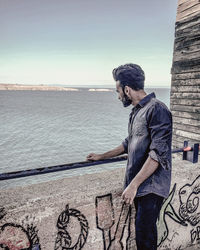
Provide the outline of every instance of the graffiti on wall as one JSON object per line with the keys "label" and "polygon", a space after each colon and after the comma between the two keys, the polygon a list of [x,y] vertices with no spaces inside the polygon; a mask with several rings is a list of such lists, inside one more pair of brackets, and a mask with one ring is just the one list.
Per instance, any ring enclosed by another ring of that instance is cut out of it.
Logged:
{"label": "graffiti on wall", "polygon": [[107,249],[109,244],[110,244],[111,238],[111,229],[115,222],[114,215],[114,211],[112,199],[112,194],[106,194],[108,195],[98,196],[97,196],[95,200],[96,212],[96,224],[98,229],[102,231],[102,234],[104,246],[104,250],[106,250]]}
{"label": "graffiti on wall", "polygon": [[200,239],[200,226],[198,226],[196,227],[190,231],[191,241],[191,243],[195,243],[193,242],[198,241],[199,243]]}
{"label": "graffiti on wall", "polygon": [[[166,217],[168,217],[181,226],[186,227],[188,226],[188,223],[195,228],[190,231],[191,239],[191,243],[193,243],[200,240],[200,226],[197,225],[200,221],[200,208],[199,204],[200,188],[200,175],[190,184],[186,184],[178,190],[180,205],[179,203],[178,213],[173,206],[173,200],[176,190],[176,185],[175,183],[167,199],[164,200],[157,223],[158,233],[158,240],[157,247],[161,246],[166,239],[173,242],[173,238],[179,233],[175,231],[171,239],[168,238],[169,235],[169,228],[167,222]],[[119,250],[124,249],[124,244],[123,246],[122,240],[124,232],[126,225],[128,230],[128,235],[126,241],[126,250],[133,249],[134,244],[135,244],[134,240],[133,225],[133,208],[122,204],[121,211],[118,219],[115,218],[113,203],[112,198],[112,194],[105,194],[107,195],[97,196],[95,201],[96,209],[96,224],[98,229],[102,231],[103,247],[104,250],[111,250],[115,249]],[[113,236],[111,234],[111,229],[115,224],[116,226],[115,232]]]}
{"label": "graffiti on wall", "polygon": [[157,246],[159,246],[165,241],[168,236],[169,232],[168,226],[166,220],[166,216],[168,216],[173,220],[178,223],[184,226],[187,226],[183,219],[181,219],[179,215],[176,213],[174,208],[173,207],[171,202],[172,202],[175,192],[176,188],[176,184],[175,183],[167,199],[164,200],[159,216],[158,220],[157,220],[158,238]]}
{"label": "graffiti on wall", "polygon": [[175,211],[171,203],[173,199],[176,189],[176,183],[170,193],[168,198],[164,201],[157,224],[158,230],[158,247],[167,239],[169,232],[168,226],[166,222],[166,216],[168,216],[177,223],[178,223],[182,226],[188,226],[188,224],[194,228],[190,232],[191,243],[193,243],[200,240],[200,226],[198,226],[200,219],[200,207],[199,203],[200,197],[200,175],[191,183],[186,184],[180,188],[178,192],[180,205],[178,210],[179,216]]}
{"label": "graffiti on wall", "polygon": [[199,223],[200,219],[200,208],[199,204],[200,188],[200,176],[198,176],[191,184],[187,184],[182,187],[179,191],[179,196],[180,204],[179,213],[182,218],[193,226],[195,226]]}
{"label": "graffiti on wall", "polygon": [[[82,249],[86,242],[88,236],[88,232],[89,228],[87,219],[85,217],[81,212],[76,209],[70,209],[68,204],[65,209],[59,216],[57,222],[57,228],[58,230],[54,249],[57,250],[63,249],[77,250]],[[36,227],[32,223],[25,226],[27,227],[12,223],[7,223],[0,227],[0,248],[7,250],[18,250],[22,249],[37,250],[41,249],[38,236],[38,231]],[[0,208],[0,219],[4,218],[6,214],[5,208]],[[28,216],[25,217],[28,219]],[[77,236],[78,231],[78,238]]]}
{"label": "graffiti on wall", "polygon": [[120,250],[124,249],[124,245],[123,245],[122,241],[124,234],[125,227],[127,226],[127,220],[128,222],[128,234],[126,240],[126,250],[129,250],[134,249],[134,244],[135,244],[134,240],[133,236],[134,238],[133,230],[131,230],[131,221],[132,215],[131,217],[132,211],[132,210],[131,206],[127,205],[124,203],[123,202],[121,209],[121,210],[117,223],[116,229],[114,235],[114,237],[112,238],[110,243],[108,247],[108,250],[116,250],[114,249]]}
{"label": "graffiti on wall", "polygon": [[[69,208],[69,205],[67,204],[64,211],[59,215],[57,223],[57,228],[58,230],[54,250],[68,250],[66,249],[75,250],[82,249],[87,240],[89,227],[88,222],[85,216],[79,211],[77,209]],[[77,238],[77,232],[81,232],[80,233]]]}
{"label": "graffiti on wall", "polygon": [[[171,231],[171,236],[169,236],[170,228],[169,230],[168,221],[172,220],[180,225],[180,227],[188,227],[191,241],[192,244],[200,241],[200,203],[200,174],[195,180],[182,186],[177,192],[178,194],[178,204],[176,203],[176,210],[173,206],[177,185],[174,185],[167,199],[164,200],[159,217],[157,221],[158,235],[158,246],[164,246],[166,239],[170,242],[174,241],[174,238],[180,233],[177,231]],[[120,250],[124,249],[129,250],[134,249],[135,245],[134,218],[135,213],[134,206],[130,206],[122,203],[116,207],[113,204],[112,193],[95,197],[96,228],[102,232],[103,250]],[[89,227],[87,219],[79,210],[72,208],[67,204],[65,208],[58,217],[56,226],[57,228],[57,233],[55,241],[54,250],[79,250],[84,248],[88,237]],[[0,249],[18,250],[22,249],[39,250],[41,249],[37,228],[27,219],[26,227],[23,223],[17,224],[9,222],[2,225],[0,225]],[[7,214],[5,209],[1,206],[0,211],[0,220],[5,220]]]}
{"label": "graffiti on wall", "polygon": [[[121,206],[121,209],[119,217],[117,221],[116,221],[112,199],[112,194],[108,194],[96,197],[95,206],[96,204],[96,224],[98,229],[102,231],[103,247],[104,250],[121,250],[125,248],[122,241],[124,234],[125,227],[127,226],[128,231],[128,235],[126,239],[126,250],[134,249],[135,243],[135,237],[133,227],[134,229],[134,220],[133,215],[135,214],[133,210],[134,210],[134,206],[125,205],[124,202]],[[168,216],[176,222],[184,226],[187,226],[183,219],[176,213],[171,203],[173,199],[175,192],[176,188],[176,184],[175,184],[169,196],[163,203],[159,218],[157,222],[158,234],[158,247],[162,244],[168,236],[169,231],[168,226],[166,220],[166,216]],[[116,228],[113,236],[111,236],[111,229],[114,225],[116,223]]]}
{"label": "graffiti on wall", "polygon": [[0,221],[6,214],[6,212],[4,207],[0,208]]}
{"label": "graffiti on wall", "polygon": [[[24,249],[37,250],[41,250],[38,235],[38,231],[36,227],[32,223],[27,225],[26,228],[20,225],[12,223],[6,223],[1,226],[0,227],[0,246],[2,249],[17,250]],[[4,207],[0,208],[0,220],[4,218],[7,215]]]}
{"label": "graffiti on wall", "polygon": [[200,221],[200,206],[199,202],[200,198],[200,174],[191,184],[187,184],[182,187],[179,191],[179,200],[180,202],[179,213],[182,218],[192,226],[195,227],[190,231],[191,243],[193,243],[200,240],[200,226],[198,226],[198,225]]}
{"label": "graffiti on wall", "polygon": [[20,225],[12,223],[7,223],[0,227],[0,246],[2,249],[11,250],[29,249],[32,250],[41,250],[40,245],[38,235],[37,236],[38,231],[35,226],[32,225],[34,224],[28,225],[26,229]]}
{"label": "graffiti on wall", "polygon": [[134,234],[133,236],[131,228],[132,218],[132,210],[131,206],[127,205],[126,206],[124,202],[121,206],[121,209],[119,217],[117,221],[116,222],[116,226],[115,230],[114,235],[111,235],[111,228],[114,226],[115,222],[115,217],[113,204],[112,199],[112,194],[108,194],[101,196],[97,196],[95,201],[96,209],[96,224],[98,229],[102,231],[103,245],[103,249],[106,250],[120,250],[124,249],[124,246],[122,241],[124,234],[125,227],[127,226],[127,220],[128,222],[128,235],[126,239],[126,249],[129,250],[133,249],[134,239],[133,240]]}

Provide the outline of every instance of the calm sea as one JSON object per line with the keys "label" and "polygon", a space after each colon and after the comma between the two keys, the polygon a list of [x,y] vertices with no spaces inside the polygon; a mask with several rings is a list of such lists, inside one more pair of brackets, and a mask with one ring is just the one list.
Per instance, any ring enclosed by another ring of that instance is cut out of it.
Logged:
{"label": "calm sea", "polygon": [[[101,153],[119,145],[127,135],[127,127],[128,119],[131,107],[124,108],[121,103],[117,98],[117,94],[114,89],[108,92],[102,91],[88,91],[88,88],[80,88],[79,91],[62,92],[54,91],[0,91],[0,173],[19,170],[51,166],[80,161],[84,161],[87,155],[91,152]],[[125,162],[90,167],[83,169],[70,170],[48,174],[5,181],[0,181],[0,188],[5,188],[30,184],[61,178],[66,176],[70,176],[108,169],[125,166]],[[162,100],[169,108],[170,96],[170,88],[145,89],[147,93],[155,92],[158,99]]]}

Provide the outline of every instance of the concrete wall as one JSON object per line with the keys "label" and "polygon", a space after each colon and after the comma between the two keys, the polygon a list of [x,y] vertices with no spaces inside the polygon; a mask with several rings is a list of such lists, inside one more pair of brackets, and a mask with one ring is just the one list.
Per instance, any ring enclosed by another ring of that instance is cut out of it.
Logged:
{"label": "concrete wall", "polygon": [[177,17],[176,21],[175,36],[173,60],[172,72],[171,95],[171,108],[173,116],[174,125],[173,136],[173,147],[183,147],[183,140],[188,140],[193,143],[200,142],[200,0],[179,0],[178,3]]}
{"label": "concrete wall", "polygon": [[[0,249],[7,249],[8,246],[10,250],[31,249],[53,250],[57,249],[118,250],[122,249],[131,250],[136,249],[135,244],[134,217],[134,207],[123,206],[121,202],[121,196],[124,174],[124,169],[123,168],[91,174],[82,175],[25,187],[20,187],[7,190],[1,190],[0,197]],[[173,176],[170,196],[164,201],[158,222],[158,243],[159,249],[185,249],[185,247],[190,246],[194,249],[200,248],[200,206],[199,202],[200,196],[200,179],[199,170],[200,164],[194,164],[184,161],[173,160]]]}

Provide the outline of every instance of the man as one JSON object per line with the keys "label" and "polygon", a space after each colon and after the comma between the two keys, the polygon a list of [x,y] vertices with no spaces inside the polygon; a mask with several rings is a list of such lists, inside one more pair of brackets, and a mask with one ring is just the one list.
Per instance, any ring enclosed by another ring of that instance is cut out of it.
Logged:
{"label": "man", "polygon": [[144,84],[145,76],[141,67],[135,64],[126,64],[113,69],[113,76],[116,83],[116,91],[125,108],[131,104],[134,106],[130,115],[128,130],[128,136],[119,147],[102,154],[96,154],[92,153],[87,156],[87,160],[100,160],[116,156],[124,153],[128,153],[128,157],[125,178],[125,185],[122,198],[126,203],[131,205],[134,202],[136,210],[136,218],[135,222],[136,232],[136,242],[138,250],[153,250],[157,249],[157,231],[156,222],[162,205],[163,199],[167,197],[169,193],[171,178],[171,151],[172,129],[172,118],[171,113],[165,105],[161,101],[157,100],[154,93],[147,95],[144,90]]}

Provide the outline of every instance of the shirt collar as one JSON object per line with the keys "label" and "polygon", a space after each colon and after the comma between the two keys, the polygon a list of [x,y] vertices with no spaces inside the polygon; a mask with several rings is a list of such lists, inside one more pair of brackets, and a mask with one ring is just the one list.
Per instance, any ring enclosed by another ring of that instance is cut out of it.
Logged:
{"label": "shirt collar", "polygon": [[135,107],[144,107],[152,98],[156,98],[156,96],[154,92],[150,93],[150,94],[146,96],[141,100],[140,101]]}

